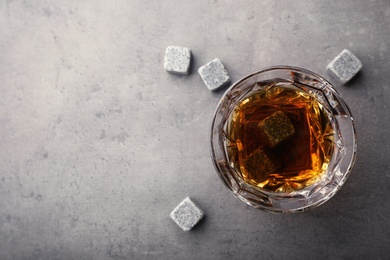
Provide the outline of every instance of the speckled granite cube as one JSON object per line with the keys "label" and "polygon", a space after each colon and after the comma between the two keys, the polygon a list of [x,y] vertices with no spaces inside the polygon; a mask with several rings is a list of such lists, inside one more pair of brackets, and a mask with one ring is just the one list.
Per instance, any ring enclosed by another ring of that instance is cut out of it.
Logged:
{"label": "speckled granite cube", "polygon": [[230,79],[228,74],[221,61],[217,58],[208,63],[201,67],[200,67],[198,71],[204,82],[209,90],[213,91],[218,89],[224,86],[229,83]]}
{"label": "speckled granite cube", "polygon": [[[268,178],[270,174],[280,167],[280,162],[277,160],[278,158],[269,153],[269,150],[261,148],[258,148],[251,153],[244,161],[244,167],[248,174],[248,177],[257,181],[262,182]],[[261,164],[258,164],[260,160]]]}
{"label": "speckled granite cube", "polygon": [[273,148],[282,142],[286,140],[295,134],[295,129],[291,122],[285,113],[281,111],[277,111],[261,121],[258,125],[259,132],[269,146]]}
{"label": "speckled granite cube", "polygon": [[362,62],[350,51],[346,49],[344,49],[327,67],[328,72],[334,77],[338,79],[341,83],[345,84],[349,81],[361,70],[362,66]]}
{"label": "speckled granite cube", "polygon": [[169,214],[172,219],[182,230],[187,231],[191,230],[202,218],[204,215],[203,211],[194,204],[189,197],[187,197]]}
{"label": "speckled granite cube", "polygon": [[168,46],[166,49],[165,55],[164,66],[165,70],[170,73],[180,75],[189,75],[190,70],[191,54],[191,50],[185,47],[173,46]]}

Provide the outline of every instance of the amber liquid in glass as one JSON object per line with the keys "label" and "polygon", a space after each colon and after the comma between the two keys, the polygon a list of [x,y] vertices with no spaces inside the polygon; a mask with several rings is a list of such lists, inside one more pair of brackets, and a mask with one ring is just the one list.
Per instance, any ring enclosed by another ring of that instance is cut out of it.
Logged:
{"label": "amber liquid in glass", "polygon": [[[304,86],[296,83],[274,81],[276,82],[258,82],[251,92],[244,97],[235,107],[228,121],[227,130],[228,143],[227,150],[230,164],[245,182],[271,192],[280,192],[287,193],[310,186],[319,181],[324,175],[332,156],[332,147],[334,133],[329,114],[323,106],[311,95],[306,92]],[[265,133],[266,125],[270,125],[271,132]],[[275,130],[275,125],[280,128]]]}

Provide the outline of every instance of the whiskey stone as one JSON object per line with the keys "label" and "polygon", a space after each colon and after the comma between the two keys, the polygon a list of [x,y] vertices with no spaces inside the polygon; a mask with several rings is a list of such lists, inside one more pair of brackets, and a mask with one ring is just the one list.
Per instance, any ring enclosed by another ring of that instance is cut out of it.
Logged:
{"label": "whiskey stone", "polygon": [[191,50],[185,47],[173,46],[168,46],[166,49],[165,55],[164,66],[165,70],[170,73],[180,75],[189,75],[190,70],[191,54]]}
{"label": "whiskey stone", "polygon": [[221,61],[217,58],[215,58],[215,59],[206,64],[198,69],[198,72],[209,90],[214,91],[228,84],[230,80],[228,73],[224,67],[224,66]]}
{"label": "whiskey stone", "polygon": [[250,154],[244,163],[244,167],[248,174],[250,179],[254,179],[258,182],[262,182],[267,179],[269,175],[275,171],[281,165],[274,159],[276,159],[270,152],[263,148],[258,148]]}
{"label": "whiskey stone", "polygon": [[202,218],[204,215],[203,211],[194,204],[189,197],[187,197],[169,214],[172,219],[182,230],[187,231],[191,230]]}
{"label": "whiskey stone", "polygon": [[280,111],[277,111],[261,121],[258,125],[259,130],[262,137],[265,138],[267,144],[272,148],[290,137],[295,134],[295,129],[291,122],[284,112]]}
{"label": "whiskey stone", "polygon": [[344,49],[334,60],[330,62],[326,69],[329,73],[330,74],[337,79],[343,84],[345,84],[353,78],[362,68],[362,62],[350,51],[346,49]]}

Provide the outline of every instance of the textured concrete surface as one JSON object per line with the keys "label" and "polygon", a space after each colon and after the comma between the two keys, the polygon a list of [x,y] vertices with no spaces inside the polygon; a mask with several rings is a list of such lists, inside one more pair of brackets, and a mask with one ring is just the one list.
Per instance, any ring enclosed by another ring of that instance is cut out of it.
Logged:
{"label": "textured concrete surface", "polygon": [[[3,0],[0,6],[0,259],[387,259],[390,252],[390,192],[389,133],[390,4],[389,0],[301,1],[184,1],[74,1],[35,1]],[[354,114],[358,133],[358,154],[355,166],[346,184],[335,197],[315,210],[293,215],[276,215],[252,209],[237,200],[222,184],[215,173],[209,157],[209,127],[213,112],[224,90],[210,93],[195,70],[217,56],[223,61],[233,82],[250,72],[272,65],[287,64],[306,68],[333,80],[326,74],[326,65],[345,48],[349,49],[363,62],[363,70],[345,86],[338,87]],[[169,217],[170,211],[187,195],[205,211],[206,217],[190,232],[182,232]],[[186,46],[193,50],[192,70],[190,76],[180,77],[167,73],[163,67],[165,48],[170,45]]]}

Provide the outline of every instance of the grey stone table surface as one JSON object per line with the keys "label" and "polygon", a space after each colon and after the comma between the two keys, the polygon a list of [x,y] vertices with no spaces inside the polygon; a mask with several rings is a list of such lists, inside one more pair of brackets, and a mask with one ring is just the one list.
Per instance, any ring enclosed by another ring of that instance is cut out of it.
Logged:
{"label": "grey stone table surface", "polygon": [[[389,0],[297,1],[149,1],[3,0],[0,6],[0,259],[388,259],[390,251],[390,159],[389,132],[390,4]],[[196,71],[199,67],[217,57],[223,62],[233,82],[253,71],[269,66],[283,64],[307,68],[335,82],[326,72],[326,65],[345,48],[351,50],[363,63],[363,69],[348,85],[336,87],[349,105],[355,119],[358,136],[358,153],[356,163],[346,184],[331,200],[318,208],[299,214],[273,214],[253,209],[238,200],[227,190],[214,171],[209,154],[209,129],[214,110],[224,91],[210,92]],[[192,231],[184,232],[169,218],[169,212],[188,195],[204,210],[206,216]],[[164,49],[169,45],[186,46],[194,52],[190,76],[175,76],[163,71]]]}

